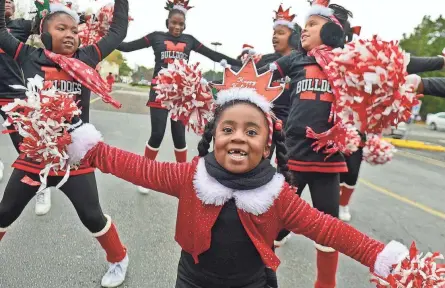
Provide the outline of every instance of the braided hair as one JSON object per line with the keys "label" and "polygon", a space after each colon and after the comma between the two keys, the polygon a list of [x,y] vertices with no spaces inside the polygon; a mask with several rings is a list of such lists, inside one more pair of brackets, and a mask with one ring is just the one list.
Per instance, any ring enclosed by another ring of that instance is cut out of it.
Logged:
{"label": "braided hair", "polygon": [[353,34],[351,29],[351,25],[349,21],[349,18],[353,18],[353,13],[349,10],[340,5],[334,4],[330,4],[329,7],[330,8],[334,11],[334,16],[338,19],[340,23],[343,27],[345,37],[344,42],[348,42],[352,40],[352,38]]}
{"label": "braided hair", "polygon": [[[259,109],[256,105],[248,101],[242,100],[234,100],[217,107],[214,113],[214,118],[210,121],[206,125],[201,139],[198,144],[198,148],[199,156],[202,157],[206,156],[209,152],[210,146],[215,134],[215,130],[223,111],[228,108],[241,103],[251,105]],[[275,140],[276,148],[277,169],[279,173],[283,174],[283,175],[288,183],[292,183],[291,175],[289,171],[287,163],[288,161],[287,153],[287,149],[285,145],[285,135],[283,131],[274,129],[273,136]]]}

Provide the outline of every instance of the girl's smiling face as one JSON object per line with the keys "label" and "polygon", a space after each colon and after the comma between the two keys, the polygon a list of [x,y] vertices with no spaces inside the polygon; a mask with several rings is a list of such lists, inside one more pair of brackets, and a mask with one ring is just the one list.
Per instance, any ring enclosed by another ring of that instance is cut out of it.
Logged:
{"label": "girl's smiling face", "polygon": [[308,18],[304,30],[302,31],[301,40],[302,48],[307,51],[311,51],[314,48],[319,46],[323,44],[320,34],[322,28],[324,24],[328,22],[328,20],[322,17],[315,15],[313,15]]}
{"label": "girl's smiling face", "polygon": [[243,173],[248,172],[258,166],[262,159],[269,155],[270,149],[267,144],[269,130],[267,120],[263,112],[257,107],[251,104],[245,103],[238,103],[225,109],[221,114],[218,120],[214,136],[214,152],[217,162],[228,171],[234,173]]}

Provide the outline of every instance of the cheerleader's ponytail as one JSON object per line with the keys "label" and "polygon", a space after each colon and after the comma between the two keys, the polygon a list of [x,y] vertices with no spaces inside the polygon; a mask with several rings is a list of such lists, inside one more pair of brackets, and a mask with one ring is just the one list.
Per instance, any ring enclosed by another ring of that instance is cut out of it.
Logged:
{"label": "cheerleader's ponytail", "polygon": [[207,123],[205,127],[204,132],[202,135],[202,138],[198,144],[198,148],[199,156],[202,157],[206,156],[209,152],[210,144],[211,143],[213,138],[214,128],[215,119],[213,119],[213,120]]}
{"label": "cheerleader's ponytail", "polygon": [[287,149],[285,145],[285,134],[283,130],[283,124],[281,120],[276,120],[274,127],[274,133],[276,156],[278,172],[281,173],[289,184],[293,185],[292,174],[289,172],[288,163]]}

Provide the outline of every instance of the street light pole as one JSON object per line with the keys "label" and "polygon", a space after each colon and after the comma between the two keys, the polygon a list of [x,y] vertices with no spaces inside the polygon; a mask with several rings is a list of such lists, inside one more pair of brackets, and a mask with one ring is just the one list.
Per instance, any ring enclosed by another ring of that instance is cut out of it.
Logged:
{"label": "street light pole", "polygon": [[[217,51],[217,47],[222,45],[222,43],[218,42],[214,42],[210,43],[214,46],[215,53]],[[214,67],[213,71],[214,73],[212,79],[213,77],[213,81],[217,80],[216,79],[216,62],[214,62]]]}

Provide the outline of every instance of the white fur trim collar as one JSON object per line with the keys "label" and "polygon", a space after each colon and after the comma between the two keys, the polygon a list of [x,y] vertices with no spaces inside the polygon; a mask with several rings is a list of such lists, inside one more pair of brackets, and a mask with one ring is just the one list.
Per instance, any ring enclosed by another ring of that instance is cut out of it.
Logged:
{"label": "white fur trim collar", "polygon": [[254,89],[248,88],[229,88],[231,89],[222,90],[217,94],[216,105],[224,105],[225,103],[237,100],[244,100],[252,103],[259,107],[264,113],[270,113],[271,109],[273,105],[264,97],[257,93]]}
{"label": "white fur trim collar", "polygon": [[234,197],[237,208],[257,216],[267,212],[281,192],[283,185],[285,181],[284,176],[278,173],[274,175],[273,179],[267,184],[255,189],[249,190],[235,190],[224,186],[208,174],[205,165],[205,161],[202,157],[198,163],[193,183],[196,191],[197,197],[201,200],[203,204],[221,206]]}
{"label": "white fur trim collar", "polygon": [[309,18],[309,17],[313,15],[317,15],[327,17],[329,18],[330,17],[334,14],[334,11],[330,8],[320,5],[319,5],[316,4],[311,6],[305,20],[306,23]]}
{"label": "white fur trim collar", "polygon": [[77,24],[80,22],[80,18],[76,12],[75,11],[60,3],[53,3],[55,4],[50,4],[50,13],[61,12],[67,13],[69,15],[75,20]]}
{"label": "white fur trim collar", "polygon": [[294,30],[295,28],[295,23],[285,20],[279,20],[275,21],[273,26],[274,30],[277,26],[281,25],[286,26],[291,29]]}

